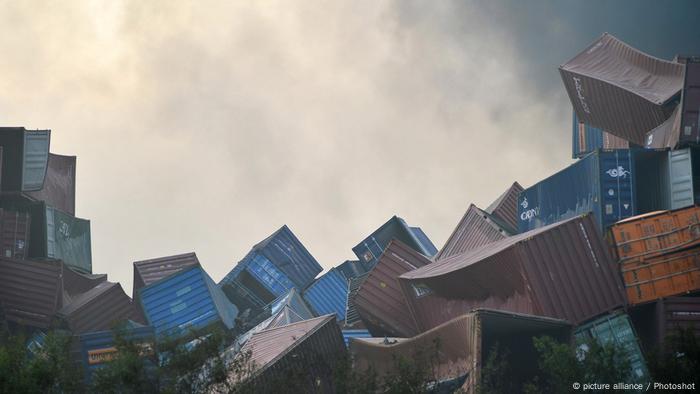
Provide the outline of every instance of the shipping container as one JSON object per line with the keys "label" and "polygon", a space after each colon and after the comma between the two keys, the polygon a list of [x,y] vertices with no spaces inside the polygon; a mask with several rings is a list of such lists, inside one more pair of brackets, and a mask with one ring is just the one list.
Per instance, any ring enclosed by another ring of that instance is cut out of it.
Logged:
{"label": "shipping container", "polygon": [[700,338],[700,292],[693,295],[680,297],[671,297],[659,299],[655,302],[633,308],[630,313],[635,328],[647,351],[655,351],[663,348],[668,336],[676,335],[679,329],[693,329],[696,338]]}
{"label": "shipping container", "polygon": [[74,296],[81,293],[84,293],[95,287],[99,284],[107,280],[107,274],[86,274],[75,271],[65,264],[63,266],[63,283],[64,291],[70,296]]}
{"label": "shipping container", "polygon": [[365,268],[359,260],[347,260],[341,264],[336,268],[344,275],[346,279],[350,280],[359,276],[366,272]]}
{"label": "shipping container", "polygon": [[[241,350],[243,354],[251,352],[251,363],[257,367],[243,384],[252,388],[254,392],[333,392],[333,372],[345,349],[342,335],[334,317],[328,315],[262,331],[253,335]],[[304,373],[291,375],[291,371],[298,371],[299,365],[303,366]],[[301,379],[290,379],[290,376],[301,376]]]}
{"label": "shipping container", "polygon": [[676,149],[679,145],[681,135],[680,131],[681,115],[680,104],[675,106],[675,108],[669,118],[660,125],[650,131],[646,134],[644,147],[648,149],[665,148]]}
{"label": "shipping container", "polygon": [[425,266],[401,275],[399,279],[404,294],[421,331],[425,331],[472,309],[483,307],[564,319],[577,324],[619,308],[625,304],[624,290],[617,267],[591,215],[583,215],[565,221],[513,236]]}
{"label": "shipping container", "polygon": [[300,291],[306,288],[323,269],[320,265],[285,224],[269,237],[254,246],[250,252],[220,281],[219,285],[232,302],[244,309],[262,307],[276,298],[284,294],[293,287]]}
{"label": "shipping container", "polygon": [[629,142],[622,138],[618,137],[603,130],[580,122],[574,111],[573,113],[572,142],[572,158],[575,159],[581,158],[599,149],[625,149],[630,148]]}
{"label": "shipping container", "polygon": [[194,252],[190,253],[157,258],[133,262],[134,269],[133,290],[134,299],[138,290],[144,287],[180,271],[185,268],[199,264],[196,254]]}
{"label": "shipping container", "polygon": [[456,255],[475,248],[507,237],[511,235],[510,231],[491,215],[472,204],[470,206],[444,245],[434,257],[436,261]]}
{"label": "shipping container", "polygon": [[29,246],[31,218],[27,212],[21,212],[13,210],[8,210],[0,208],[0,240],[1,256],[8,258],[19,259],[25,259],[27,256],[27,251]]}
{"label": "shipping container", "polygon": [[169,276],[140,289],[138,293],[138,298],[149,325],[153,326],[157,337],[166,337],[178,338],[188,334],[189,332],[207,328],[212,325],[220,324],[229,329],[233,328],[239,311],[236,306],[230,303],[219,287],[212,280],[199,264],[184,269],[173,275]]}
{"label": "shipping container", "polygon": [[369,275],[369,273],[365,273],[349,281],[349,289],[346,304],[346,309],[344,327],[347,328],[366,328],[357,310],[355,301],[360,287],[364,281]]}
{"label": "shipping container", "polygon": [[663,123],[670,115],[680,98],[679,94],[683,86],[683,65],[649,56],[605,33],[597,40],[573,58],[558,68],[571,102],[578,117],[582,122],[601,129],[638,145],[644,145],[646,133]]}
{"label": "shipping container", "polygon": [[92,273],[90,220],[77,218],[41,202],[31,204],[25,207],[31,216],[31,224],[29,251],[28,256],[35,259],[59,259],[72,268],[81,272]]}
{"label": "shipping container", "polygon": [[368,271],[374,266],[386,247],[392,239],[397,239],[404,243],[418,252],[426,256],[431,257],[437,253],[437,249],[420,228],[416,227],[411,227],[400,217],[394,216],[386,222],[370,235],[351,249],[360,260]]}
{"label": "shipping container", "polygon": [[694,246],[700,245],[700,207],[692,205],[692,207],[669,211],[654,212],[637,216],[618,222],[611,227],[611,238],[615,248],[617,256],[621,261],[634,260],[642,260]]}
{"label": "shipping container", "polygon": [[649,374],[639,341],[631,323],[629,316],[620,312],[607,315],[593,321],[580,326],[574,331],[574,335],[579,345],[579,350],[587,351],[587,341],[594,340],[603,345],[615,345],[620,347],[625,353],[626,357],[630,363],[631,370],[627,382],[644,383],[648,381]]}
{"label": "shipping container", "polygon": [[145,326],[131,322],[127,322],[123,326],[114,330],[107,330],[83,333],[77,337],[80,344],[80,357],[82,366],[85,376],[85,383],[89,385],[92,381],[93,374],[98,370],[106,365],[118,355],[117,342],[116,334],[120,336],[122,340],[127,341],[134,344],[140,348],[141,355],[145,358],[145,363],[147,368],[155,372],[155,339],[153,327]]}
{"label": "shipping container", "polygon": [[131,300],[126,294],[119,283],[104,281],[87,291],[71,297],[64,293],[64,305],[56,314],[58,318],[62,320],[67,328],[75,334],[79,334],[92,331],[109,330],[119,323],[128,319],[132,312]]}
{"label": "shipping container", "polygon": [[45,261],[19,260],[0,257],[0,305],[4,311],[5,318],[10,322],[25,326],[40,328],[47,328],[51,326],[55,314],[63,305],[63,283],[61,279],[63,267],[60,261]]}
{"label": "shipping container", "polygon": [[700,290],[700,246],[684,251],[665,254],[644,260],[627,260],[619,263],[626,289],[628,303],[633,305],[655,300],[659,298],[682,294]]}
{"label": "shipping container", "polygon": [[41,130],[31,131],[21,127],[0,127],[0,147],[2,147],[2,162],[0,166],[2,183],[0,189],[3,193],[10,192],[17,192],[38,191],[43,187],[46,174],[49,154],[50,136],[50,130]]}
{"label": "shipping container", "polygon": [[585,157],[563,170],[543,180],[520,193],[518,205],[519,231],[523,232],[591,211],[595,215],[601,230],[618,221],[636,214],[635,197],[635,181],[636,173],[633,166],[633,156],[630,150],[617,150],[609,151],[599,150]]}
{"label": "shipping container", "polygon": [[700,58],[696,57],[691,57],[686,60],[684,76],[684,84],[682,93],[680,115],[680,142],[684,144],[691,143],[700,144]]}
{"label": "shipping container", "polygon": [[371,271],[360,287],[354,301],[358,312],[363,322],[374,336],[389,336],[406,337],[415,335],[419,332],[415,320],[411,314],[398,282],[398,277],[403,274],[432,263],[429,259],[398,240],[392,240],[387,247],[377,263]]}
{"label": "shipping container", "polygon": [[372,338],[372,336],[369,331],[370,330],[364,329],[342,329],[342,333],[346,348],[348,347],[351,340],[358,338]]}
{"label": "shipping container", "polygon": [[517,232],[518,228],[518,200],[519,194],[523,191],[523,187],[517,182],[515,182],[492,203],[484,211],[492,216],[492,220],[499,222],[502,227],[512,234]]}
{"label": "shipping container", "polygon": [[35,201],[43,201],[56,208],[71,215],[75,215],[76,164],[77,157],[73,156],[66,156],[49,153],[46,175],[41,189],[36,191],[30,191],[26,193],[26,196]]}
{"label": "shipping container", "polygon": [[381,338],[355,339],[350,342],[350,352],[354,362],[354,369],[364,371],[371,367],[380,377],[396,372],[396,358],[414,359],[422,354],[426,357],[432,356],[435,346],[435,342],[439,343],[439,356],[431,365],[432,378],[438,381],[453,380],[466,377],[460,392],[476,393],[481,382],[481,367],[487,363],[496,343],[502,349],[509,349],[504,354],[510,366],[517,366],[508,377],[509,383],[513,383],[513,390],[517,391],[536,374],[539,356],[533,345],[533,338],[546,335],[561,343],[570,343],[572,327],[570,323],[562,320],[484,309],[479,309],[455,318],[431,330],[411,338],[387,339]]}
{"label": "shipping container", "polygon": [[348,290],[348,281],[342,273],[337,268],[331,268],[328,272],[316,279],[303,293],[303,298],[311,307],[317,316],[335,314],[337,320],[342,321],[345,319],[346,305]]}

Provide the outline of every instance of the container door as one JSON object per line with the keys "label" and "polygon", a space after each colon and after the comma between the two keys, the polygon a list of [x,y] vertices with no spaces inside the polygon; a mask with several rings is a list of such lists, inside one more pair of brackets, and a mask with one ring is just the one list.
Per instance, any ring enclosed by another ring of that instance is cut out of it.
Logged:
{"label": "container door", "polygon": [[692,170],[692,157],[690,148],[685,148],[687,149],[668,151],[669,157],[670,197],[671,209],[676,209],[686,207],[694,204]]}
{"label": "container door", "polygon": [[605,151],[601,151],[599,155],[600,159],[601,199],[601,212],[603,229],[622,219],[636,215],[634,203],[633,186],[634,178],[632,162],[632,158],[629,150],[625,150]]}
{"label": "container door", "polygon": [[40,190],[43,186],[44,180],[46,173],[48,161],[49,147],[49,131],[43,131],[39,132],[26,132],[24,136],[24,147],[22,169],[22,191],[35,191]]}
{"label": "container door", "polygon": [[682,94],[681,108],[681,134],[680,138],[682,142],[693,143],[699,143],[700,141],[700,83],[700,60],[694,59],[689,59],[686,65],[685,76],[685,82]]}

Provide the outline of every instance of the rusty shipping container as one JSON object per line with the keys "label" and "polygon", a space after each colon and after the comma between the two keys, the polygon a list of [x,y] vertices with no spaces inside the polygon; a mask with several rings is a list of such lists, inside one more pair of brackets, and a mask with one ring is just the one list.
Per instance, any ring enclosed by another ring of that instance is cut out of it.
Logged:
{"label": "rusty shipping container", "polygon": [[677,334],[679,329],[693,329],[696,338],[700,338],[700,292],[693,295],[678,297],[671,297],[660,299],[655,302],[635,307],[630,313],[635,328],[646,350],[652,351],[663,347],[668,336]]}
{"label": "rusty shipping container", "polygon": [[136,299],[137,291],[142,288],[180,271],[188,267],[199,264],[199,260],[194,252],[183,254],[138,261],[133,263],[134,270],[133,283],[133,295]]}
{"label": "rusty shipping container", "polygon": [[0,304],[4,310],[5,318],[10,322],[22,325],[39,328],[47,328],[51,326],[54,315],[63,305],[63,283],[61,279],[63,267],[60,261],[45,261],[19,260],[0,257]]}
{"label": "rusty shipping container", "polygon": [[655,212],[637,216],[618,222],[611,227],[612,240],[619,260],[623,262],[630,260],[643,260],[697,245],[700,245],[700,207],[693,206],[677,210]]}
{"label": "rusty shipping container", "polygon": [[558,68],[571,102],[578,117],[582,122],[607,131],[619,137],[639,145],[644,145],[646,133],[666,121],[673,111],[683,85],[684,65],[649,56],[605,33],[598,39],[572,59]]}
{"label": "rusty shipping container", "polygon": [[511,232],[490,214],[471,204],[470,206],[444,245],[434,257],[436,261],[456,255],[486,244],[511,236]]}
{"label": "rusty shipping container", "polygon": [[[333,373],[336,364],[345,350],[343,337],[333,314],[320,317],[266,330],[253,334],[240,351],[244,354],[250,351],[251,361],[256,367],[255,371],[245,380],[244,385],[249,385],[256,392],[333,392]],[[303,378],[290,380],[290,373],[298,369],[300,365],[304,366]]]}
{"label": "rusty shipping container", "polygon": [[655,300],[659,298],[682,294],[700,290],[700,246],[691,249],[675,253],[670,253],[644,260],[627,260],[620,263],[620,267],[626,289],[627,297],[629,304],[638,304]]}
{"label": "rusty shipping container", "polygon": [[131,300],[126,294],[119,283],[105,281],[85,292],[69,298],[63,307],[56,314],[74,334],[111,329],[115,323],[126,320],[132,315],[132,307]]}
{"label": "rusty shipping container", "polygon": [[0,256],[7,258],[24,259],[27,257],[27,251],[29,246],[31,217],[28,213],[4,209],[0,208]]}
{"label": "rusty shipping container", "polygon": [[431,263],[431,261],[402,242],[397,240],[392,240],[389,244],[368,276],[361,285],[354,300],[355,306],[362,320],[367,326],[373,336],[397,336],[404,337],[416,335],[419,331],[409,309],[398,282],[398,276]]}
{"label": "rusty shipping container", "polygon": [[399,276],[402,289],[421,331],[427,330],[474,308],[484,307],[563,319],[577,324],[606,313],[624,305],[625,301],[623,287],[617,268],[598,230],[592,215],[582,215],[565,221],[513,236],[431,264]]}
{"label": "rusty shipping container", "polygon": [[500,220],[501,226],[505,228],[512,234],[517,232],[518,226],[518,199],[519,195],[524,189],[518,182],[514,182],[503,194],[485,209],[485,211],[493,216],[496,220]]}
{"label": "rusty shipping container", "polygon": [[506,312],[497,310],[479,309],[453,319],[433,329],[412,338],[386,339],[382,338],[352,339],[349,344],[355,370],[363,371],[370,367],[381,377],[395,372],[397,358],[414,359],[419,356],[419,351],[430,356],[435,347],[435,341],[439,342],[437,363],[433,365],[430,378],[437,382],[452,381],[460,381],[461,389],[468,393],[476,393],[481,380],[481,368],[487,362],[496,342],[502,348],[509,349],[508,358],[511,365],[517,365],[508,378],[514,393],[536,373],[538,354],[534,348],[532,338],[545,335],[549,336],[560,342],[567,343],[571,340],[571,323],[561,320]]}

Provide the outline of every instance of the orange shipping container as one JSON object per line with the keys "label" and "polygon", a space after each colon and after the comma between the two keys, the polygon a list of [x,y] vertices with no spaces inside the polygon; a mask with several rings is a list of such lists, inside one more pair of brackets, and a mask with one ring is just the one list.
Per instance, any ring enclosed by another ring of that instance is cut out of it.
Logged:
{"label": "orange shipping container", "polygon": [[700,244],[700,206],[686,208],[670,211],[661,211],[633,217],[619,222],[611,227],[614,246],[621,262],[629,260],[644,260],[665,254],[674,252]]}
{"label": "orange shipping container", "polygon": [[693,291],[700,290],[700,248],[695,248],[683,252],[668,254],[642,261],[638,260],[621,262],[621,269],[629,304],[638,304],[666,297],[685,293]]}

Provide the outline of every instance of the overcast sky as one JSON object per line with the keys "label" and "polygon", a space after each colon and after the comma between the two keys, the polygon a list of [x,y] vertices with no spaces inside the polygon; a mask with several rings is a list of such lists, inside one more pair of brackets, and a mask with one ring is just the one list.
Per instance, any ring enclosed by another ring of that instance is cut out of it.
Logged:
{"label": "overcast sky", "polygon": [[354,256],[351,248],[395,213],[424,230],[439,249],[471,202],[484,208],[516,179],[526,187],[571,163],[571,108],[556,68],[606,31],[640,49],[669,60],[676,53],[700,53],[700,1],[540,1],[386,2],[353,0],[324,2],[82,1],[39,3],[0,1],[0,125],[52,130],[51,151],[78,156],[77,215],[91,220],[93,268],[131,291],[132,261],[194,250],[207,271],[218,282],[254,244],[286,223],[326,269]]}

